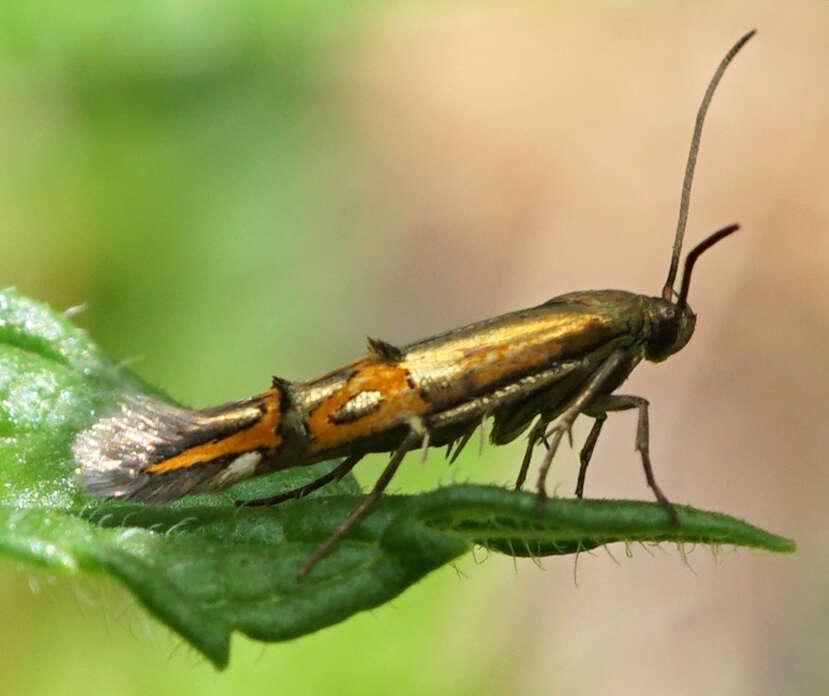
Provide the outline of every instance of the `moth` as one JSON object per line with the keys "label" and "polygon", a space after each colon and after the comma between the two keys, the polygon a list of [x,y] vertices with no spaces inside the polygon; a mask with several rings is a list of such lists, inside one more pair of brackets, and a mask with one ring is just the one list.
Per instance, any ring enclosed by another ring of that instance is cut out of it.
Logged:
{"label": "moth", "polygon": [[117,411],[98,420],[77,436],[72,448],[81,482],[93,494],[158,504],[197,492],[219,490],[244,479],[327,460],[343,458],[330,472],[299,488],[265,499],[238,502],[242,505],[270,505],[303,496],[347,474],[367,453],[390,452],[390,460],[369,494],[298,570],[301,578],[373,508],[410,450],[444,446],[452,462],[487,418],[492,420],[490,439],[495,446],[510,442],[528,430],[528,441],[515,486],[523,487],[536,445],[545,446],[535,483],[540,507],[546,499],[546,475],[560,443],[580,414],[595,419],[581,452],[576,496],[583,496],[587,468],[608,412],[637,409],[636,443],[647,483],[673,523],[679,525],[678,513],[655,481],[649,454],[648,401],[642,397],[614,393],[642,360],[661,362],[687,345],[697,320],[687,301],[692,271],[699,256],[739,227],[733,223],[706,238],[688,253],[678,291],[675,287],[702,127],[713,93],[729,63],[755,32],[743,36],[724,56],[709,84],[698,111],[683,182],[679,216],[668,275],[660,297],[651,297],[620,290],[592,290],[563,294],[537,306],[474,323],[401,347],[379,339],[369,339],[366,357],[305,383],[274,378],[271,389],[257,396],[203,410],[183,409],[141,394],[122,394]]}

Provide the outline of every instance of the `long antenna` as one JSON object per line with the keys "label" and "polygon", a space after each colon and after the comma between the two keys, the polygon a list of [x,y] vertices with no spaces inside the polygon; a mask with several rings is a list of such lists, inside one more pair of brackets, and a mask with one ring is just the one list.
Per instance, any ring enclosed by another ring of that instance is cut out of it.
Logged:
{"label": "long antenna", "polygon": [[740,38],[737,42],[728,52],[721,61],[706,90],[698,111],[687,162],[682,188],[679,216],[669,272],[662,295],[665,300],[670,301],[674,292],[673,288],[678,268],[683,239],[687,221],[691,190],[704,120],[715,90],[726,68],[747,41],[755,34],[757,30],[752,30]]}

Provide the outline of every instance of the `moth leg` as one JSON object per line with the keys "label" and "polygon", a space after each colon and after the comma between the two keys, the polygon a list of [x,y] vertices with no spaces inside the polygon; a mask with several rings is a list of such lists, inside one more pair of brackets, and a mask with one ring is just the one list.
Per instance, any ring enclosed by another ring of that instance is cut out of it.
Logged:
{"label": "moth leg", "polygon": [[600,412],[595,415],[595,420],[590,432],[580,453],[580,466],[575,494],[578,498],[582,498],[585,482],[586,472],[603,425],[607,417],[606,412]]}
{"label": "moth leg", "polygon": [[537,485],[538,508],[540,512],[543,508],[547,499],[546,487],[545,482],[552,460],[565,433],[567,433],[570,437],[572,422],[579,413],[579,411],[573,412],[572,419],[567,411],[559,423],[555,425],[547,435],[551,438],[539,469],[539,473]]}
{"label": "moth leg", "polygon": [[359,521],[365,515],[374,507],[396,472],[406,453],[423,442],[426,437],[425,429],[413,427],[395,452],[371,491],[362,502],[340,525],[331,536],[307,558],[297,574],[297,579],[301,579],[340,541],[352,530]]}
{"label": "moth leg", "polygon": [[449,461],[450,466],[456,461],[461,452],[469,441],[474,433],[474,429],[473,429],[466,432],[458,443]]}
{"label": "moth leg", "polygon": [[[618,411],[636,409],[638,410],[638,418],[635,447],[640,454],[645,475],[648,484],[658,501],[665,509],[675,526],[680,526],[678,514],[675,508],[656,483],[651,465],[649,451],[649,420],[648,411],[649,403],[645,398],[629,395],[607,395],[593,402],[590,407],[598,412]],[[586,469],[586,463],[582,467]]]}
{"label": "moth leg", "polygon": [[430,433],[427,429],[422,437],[421,446],[421,464],[425,467],[427,460],[428,454],[428,450],[430,443]]}
{"label": "moth leg", "polygon": [[363,454],[347,456],[341,463],[328,473],[303,486],[269,497],[250,500],[236,500],[234,505],[247,507],[258,506],[271,506],[292,499],[299,499],[333,481],[342,479],[362,459]]}
{"label": "moth leg", "polygon": [[549,443],[546,442],[545,435],[545,430],[549,422],[540,417],[538,421],[533,427],[528,436],[528,443],[516,481],[515,486],[515,490],[520,490],[526,478],[531,461],[533,450],[537,443],[544,441],[549,450]]}
{"label": "moth leg", "polygon": [[482,457],[485,443],[485,437],[486,433],[485,429],[486,425],[486,420],[488,413],[484,412],[481,417],[480,430],[480,435],[478,456]]}
{"label": "moth leg", "polygon": [[546,434],[552,438],[540,465],[537,485],[538,505],[539,511],[543,508],[547,498],[545,483],[547,474],[556,451],[564,434],[567,433],[572,442],[571,428],[577,416],[581,413],[585,412],[600,393],[605,382],[623,363],[626,357],[624,352],[618,350],[613,352],[606,358],[581,390],[572,400],[561,414],[559,422]]}

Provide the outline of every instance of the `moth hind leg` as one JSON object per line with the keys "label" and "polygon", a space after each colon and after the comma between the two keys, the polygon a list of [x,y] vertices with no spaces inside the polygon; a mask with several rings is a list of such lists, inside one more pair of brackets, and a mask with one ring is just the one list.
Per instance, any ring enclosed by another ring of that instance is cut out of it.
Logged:
{"label": "moth hind leg", "polygon": [[419,446],[428,445],[428,431],[419,423],[417,427],[413,424],[409,432],[394,453],[369,494],[365,498],[326,540],[304,562],[297,575],[297,579],[301,579],[351,531],[357,524],[377,503],[399,467],[406,453]]}
{"label": "moth hind leg", "polygon": [[351,471],[356,464],[362,459],[363,454],[349,456],[329,472],[305,485],[270,497],[248,500],[237,500],[234,504],[241,507],[272,506],[288,500],[301,498],[333,481],[338,481]]}

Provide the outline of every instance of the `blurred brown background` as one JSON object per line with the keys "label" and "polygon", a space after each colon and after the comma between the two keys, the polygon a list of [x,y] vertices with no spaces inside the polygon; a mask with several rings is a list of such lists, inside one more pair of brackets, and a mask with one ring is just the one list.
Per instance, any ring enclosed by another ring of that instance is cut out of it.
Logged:
{"label": "blurred brown background", "polygon": [[[288,692],[341,688],[354,693],[779,694],[825,694],[829,651],[829,516],[826,512],[829,372],[825,355],[829,340],[829,2],[756,2],[444,4],[361,5],[343,22],[329,20],[295,73],[313,84],[316,96],[307,110],[280,114],[288,143],[300,153],[291,168],[266,157],[220,181],[222,213],[213,219],[212,187],[167,208],[140,198],[151,175],[115,167],[127,191],[91,241],[76,242],[72,231],[91,227],[67,195],[49,215],[27,213],[14,201],[19,175],[7,168],[0,198],[17,237],[4,240],[0,280],[62,307],[89,300],[90,312],[79,319],[115,357],[144,355],[134,369],[185,401],[202,406],[263,389],[272,371],[292,380],[321,373],[361,354],[366,333],[399,343],[578,289],[619,288],[658,295],[666,274],[685,160],[697,105],[719,60],[739,36],[755,26],[759,32],[729,68],[714,99],[704,132],[689,221],[687,244],[733,221],[744,229],[705,256],[697,268],[689,302],[700,317],[690,346],[664,364],[640,366],[624,389],[651,400],[651,452],[658,481],[674,501],[733,514],[798,541],[794,557],[688,548],[687,565],[676,549],[610,548],[572,560],[544,561],[545,570],[493,554],[482,565],[469,558],[428,578],[389,606],[291,644],[265,648],[236,637],[231,671],[215,678],[207,665],[158,650],[157,639],[133,639],[117,620],[107,633],[99,613],[80,618],[29,593],[26,572],[3,571],[6,607],[22,646],[45,644],[32,626],[48,620],[55,631],[82,630],[125,675],[103,678],[98,661],[79,668],[85,649],[67,636],[49,662],[64,685],[90,683],[126,691],[257,688],[279,681]],[[590,466],[588,496],[649,498],[634,445],[635,414],[611,417]],[[36,107],[5,106],[4,160],[21,168],[50,143],[36,137],[37,115],[72,112],[58,93],[39,94],[16,61],[5,72]],[[449,479],[511,482],[524,447],[521,441],[478,457],[472,446],[452,473],[435,454],[425,469],[411,461],[398,483],[400,490],[424,490]],[[6,668],[48,691],[33,675],[48,649],[20,650]],[[552,476],[570,496],[578,467],[576,451],[558,457]],[[194,156],[167,175],[183,182],[213,170]],[[377,457],[356,472],[366,486],[383,465]],[[110,264],[125,265],[124,280],[94,275]],[[150,219],[140,238],[129,227],[138,209]],[[248,127],[212,114],[217,133]],[[208,229],[233,223],[239,230],[216,241]],[[577,424],[579,445],[590,424]]]}

